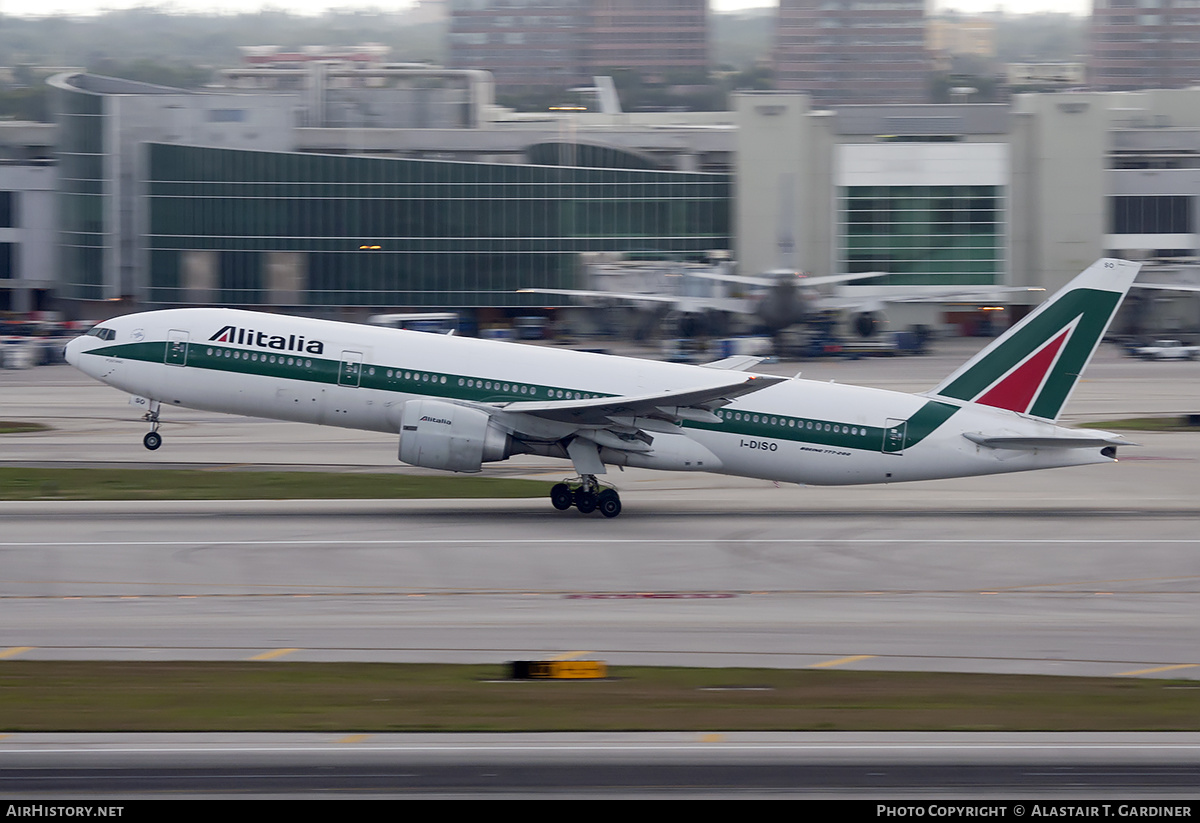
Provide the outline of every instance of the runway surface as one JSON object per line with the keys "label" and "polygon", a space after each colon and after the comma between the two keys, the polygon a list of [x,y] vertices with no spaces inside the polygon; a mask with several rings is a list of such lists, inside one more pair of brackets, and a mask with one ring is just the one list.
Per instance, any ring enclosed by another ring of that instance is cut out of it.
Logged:
{"label": "runway surface", "polygon": [[728,498],[701,514],[646,495],[633,515],[612,521],[554,512],[543,501],[318,503],[306,502],[146,504],[13,504],[5,518],[2,647],[23,658],[250,659],[270,654],[287,659],[498,662],[550,655],[596,654],[612,663],[793,667],[832,663],[857,668],[1128,675],[1136,671],[1186,677],[1200,675],[1195,640],[1200,621],[1195,605],[1200,579],[1200,537],[1190,514],[1087,511],[783,512],[735,502],[756,493],[727,489]]}
{"label": "runway surface", "polygon": [[[609,477],[621,488],[626,510],[617,520],[554,512],[547,501],[239,501],[148,503],[0,502],[0,657],[7,659],[230,659],[502,662],[532,657],[588,656],[620,664],[658,664],[969,671],[1198,679],[1200,675],[1200,529],[1200,436],[1136,434],[1116,465],[896,486],[819,489],[716,476],[629,471]],[[501,789],[532,793],[761,792],[766,795],[900,796],[913,791],[948,797],[1014,791],[1195,794],[1200,756],[1192,736],[1168,735],[1096,766],[1087,739],[1022,737],[1041,765],[987,762],[950,749],[912,765],[890,738],[836,756],[819,747],[813,763],[798,771],[781,749],[759,752],[772,769],[752,768],[719,744],[701,770],[680,771],[675,758],[652,770],[644,757],[580,748],[580,769],[528,769],[505,750],[466,752],[458,765],[407,783],[411,761],[388,753],[363,759],[348,770],[296,767],[303,739],[236,740],[215,767],[205,741],[157,738],[157,745],[179,745],[183,766],[168,769],[154,745],[128,760],[112,759],[109,745],[138,747],[144,740],[13,735],[0,742],[0,787],[27,793],[97,791],[97,773],[130,794],[156,784],[209,797],[221,790],[300,794],[322,773],[333,791],[470,794]],[[0,419],[41,420],[54,431],[0,437],[0,465],[179,465],[220,472],[262,467],[423,473],[397,463],[393,437],[172,409],[158,453],[139,447],[144,425],[122,395],[60,366],[0,374]],[[1104,351],[1067,409],[1074,421],[1200,411],[1200,363],[1134,363]],[[955,350],[933,358],[781,365],[776,370],[902,390],[927,389],[970,353]],[[485,474],[553,479],[570,473],[562,463],[523,458],[489,468]],[[324,736],[311,749],[326,767],[355,747]],[[1158,763],[1150,752],[1181,743],[1176,762]],[[129,763],[129,772],[88,763],[85,752],[104,752],[103,763]],[[538,752],[548,741],[504,738],[515,749]],[[655,744],[636,736],[617,742],[633,753]],[[853,763],[842,773],[820,764],[843,756]],[[32,756],[59,746],[65,761]]]}
{"label": "runway surface", "polygon": [[[152,503],[0,502],[2,556],[0,654],[10,658],[242,659],[255,658],[497,662],[534,655],[596,654],[612,663],[801,666],[1199,677],[1200,581],[1200,436],[1136,433],[1118,464],[950,481],[865,487],[805,488],[713,475],[635,471],[612,473],[626,507],[616,521],[552,511],[547,501],[230,501]],[[422,473],[396,462],[393,437],[171,409],[164,448],[150,453],[139,446],[142,425],[123,395],[62,366],[0,373],[0,419],[43,419],[54,431],[3,437],[0,464],[80,464],[185,465],[217,472],[272,466]],[[1200,364],[1133,362],[1105,349],[1068,410],[1079,417],[1200,409]],[[921,388],[970,355],[971,341],[955,341],[949,353],[928,358],[800,364],[811,375],[892,388]],[[561,462],[524,457],[488,469],[488,473],[554,479],[570,472]]]}

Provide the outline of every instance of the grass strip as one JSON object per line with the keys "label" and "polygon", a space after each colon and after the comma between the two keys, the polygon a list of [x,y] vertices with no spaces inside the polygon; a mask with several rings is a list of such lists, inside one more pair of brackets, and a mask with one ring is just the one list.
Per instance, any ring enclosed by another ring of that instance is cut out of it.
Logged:
{"label": "grass strip", "polygon": [[521,498],[547,496],[551,484],[533,480],[435,475],[328,473],[303,471],[179,470],[104,468],[35,468],[5,467],[0,468],[0,500],[207,500],[304,499],[321,498],[354,499]]}
{"label": "grass strip", "polygon": [[0,434],[24,433],[50,431],[51,427],[41,423],[21,421],[10,421],[0,420]]}
{"label": "grass strip", "polygon": [[1192,681],[908,672],[897,673],[731,668],[724,669],[616,667],[599,681],[510,681],[502,665],[245,662],[109,662],[8,660],[0,663],[0,730],[7,732],[330,731],[423,732],[608,731],[833,731],[837,730],[1082,731],[1200,731],[1200,685]]}

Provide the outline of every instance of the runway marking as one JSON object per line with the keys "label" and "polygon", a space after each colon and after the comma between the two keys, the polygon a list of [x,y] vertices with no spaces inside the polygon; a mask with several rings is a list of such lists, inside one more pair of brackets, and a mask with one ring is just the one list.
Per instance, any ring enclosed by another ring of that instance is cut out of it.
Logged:
{"label": "runway marking", "polygon": [[[810,538],[788,537],[760,538],[583,538],[572,536],[570,545],[660,545],[786,544],[945,545],[1043,545],[1050,544],[1073,545],[1122,545],[1132,543],[1140,545],[1200,545],[1200,538],[1145,538],[1138,536],[1123,538],[1045,538],[844,538],[830,537]],[[269,546],[327,546],[333,543],[341,546],[454,545],[486,544],[491,545],[563,545],[562,536],[514,538],[469,537],[446,539],[398,539],[350,540],[332,536],[323,539],[299,540],[202,540],[180,541],[157,540],[149,541],[42,541],[16,542],[0,541],[0,548],[76,547],[185,547],[208,548]]]}
{"label": "runway marking", "polygon": [[0,651],[0,659],[7,659],[18,656],[34,649],[37,647],[19,646],[17,647],[11,647]]}
{"label": "runway marking", "polygon": [[855,655],[813,664],[807,668],[825,668],[838,666],[851,663],[873,658],[876,655]]}
{"label": "runway marking", "polygon": [[1177,664],[1171,665],[1118,673],[1116,676],[1131,676],[1163,672],[1183,669],[1194,668],[1200,665],[1200,664]]}
{"label": "runway marking", "polygon": [[249,660],[254,661],[277,659],[301,650],[297,648],[281,648],[250,657]]}
{"label": "runway marking", "polygon": [[340,744],[351,744],[364,742],[373,736],[369,734],[355,734],[344,737],[337,741]]}
{"label": "runway marking", "polygon": [[[980,591],[974,588],[859,590],[835,588],[755,590],[717,592],[675,591],[669,592],[602,592],[584,593],[563,589],[544,590],[460,587],[439,589],[409,590],[388,585],[348,584],[343,585],[243,583],[220,582],[205,584],[234,587],[239,591],[181,594],[173,591],[127,595],[110,592],[69,595],[37,594],[0,594],[0,601],[58,600],[69,601],[89,601],[119,599],[186,599],[209,600],[252,598],[307,598],[330,597],[374,598],[389,597],[422,598],[433,597],[485,596],[559,597],[568,600],[620,601],[627,600],[703,600],[734,599],[745,596],[812,595],[843,597],[874,597],[907,595],[1027,595],[1054,594],[1100,596],[1117,596],[1117,592],[1087,590],[1097,582],[1185,582],[1194,580],[1196,576],[1160,578],[1133,578],[1123,581],[1070,581],[1046,584],[1020,584],[996,591]],[[180,584],[145,581],[81,580],[20,580],[24,585],[87,586],[135,586],[157,588],[173,587]],[[1190,591],[1164,588],[1146,588],[1121,592],[1126,595],[1174,595],[1195,593]],[[203,584],[181,584],[193,587]],[[306,590],[297,593],[297,586]]]}

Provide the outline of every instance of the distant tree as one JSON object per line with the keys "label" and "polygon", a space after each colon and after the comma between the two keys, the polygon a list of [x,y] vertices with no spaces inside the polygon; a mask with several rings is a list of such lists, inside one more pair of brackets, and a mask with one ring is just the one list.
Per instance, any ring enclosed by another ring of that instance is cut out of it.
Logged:
{"label": "distant tree", "polygon": [[1021,15],[1006,15],[999,19],[996,29],[997,60],[1002,63],[1021,62],[1067,62],[1079,60],[1086,51],[1088,18],[1060,13],[1041,13]]}
{"label": "distant tree", "polygon": [[777,11],[773,8],[761,8],[723,14],[714,14],[710,16],[711,45],[710,58],[715,65],[748,70],[770,57],[774,44],[775,23]]}
{"label": "distant tree", "polygon": [[145,59],[163,65],[224,67],[240,63],[240,46],[273,44],[293,50],[308,46],[351,46],[366,42],[382,43],[390,47],[392,61],[443,61],[446,53],[445,23],[412,24],[406,13],[365,10],[328,12],[318,16],[304,16],[277,9],[222,15],[187,13],[145,6],[139,8],[109,11],[90,17],[49,16],[28,18],[5,16],[0,31],[0,65],[28,64],[66,66],[91,66],[104,59],[127,63]]}
{"label": "distant tree", "polygon": [[113,77],[181,89],[195,89],[203,87],[211,81],[213,73],[211,69],[197,66],[164,64],[148,59],[140,59],[128,62],[121,62],[106,58],[102,58],[87,68],[93,73]]}
{"label": "distant tree", "polygon": [[26,120],[40,122],[50,122],[52,118],[49,108],[49,87],[44,84],[34,84],[36,85],[0,90],[0,119]]}

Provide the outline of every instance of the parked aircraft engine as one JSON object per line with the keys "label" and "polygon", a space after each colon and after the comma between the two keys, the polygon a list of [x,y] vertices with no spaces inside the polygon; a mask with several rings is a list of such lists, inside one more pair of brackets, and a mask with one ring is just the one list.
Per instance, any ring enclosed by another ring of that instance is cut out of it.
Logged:
{"label": "parked aircraft engine", "polygon": [[408,464],[435,469],[459,472],[479,472],[482,463],[503,460],[511,455],[511,435],[498,426],[489,414],[480,410],[433,399],[413,399],[404,404],[402,416],[399,450],[399,460]]}
{"label": "parked aircraft engine", "polygon": [[872,311],[865,311],[856,315],[853,322],[853,327],[858,336],[865,339],[873,336],[878,329],[879,325],[879,321],[877,313]]}

